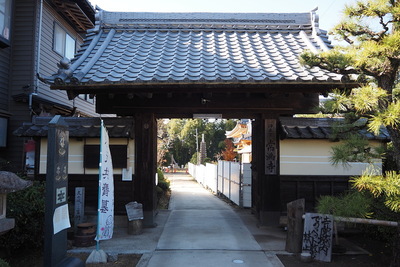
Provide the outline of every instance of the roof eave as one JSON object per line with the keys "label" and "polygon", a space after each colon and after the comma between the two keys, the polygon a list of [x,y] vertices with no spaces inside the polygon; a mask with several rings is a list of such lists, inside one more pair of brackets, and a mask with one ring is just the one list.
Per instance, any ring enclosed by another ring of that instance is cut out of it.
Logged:
{"label": "roof eave", "polygon": [[188,93],[187,88],[191,86],[191,90],[200,89],[204,92],[226,92],[227,86],[231,92],[240,91],[264,93],[273,93],[277,92],[282,93],[282,87],[286,88],[284,93],[296,92],[313,93],[318,93],[323,94],[329,92],[333,89],[347,89],[359,87],[360,83],[354,82],[282,82],[243,82],[233,81],[231,82],[168,82],[116,83],[99,83],[77,84],[51,85],[50,88],[54,90],[66,90],[70,99],[71,99],[80,94],[97,94],[110,93],[110,88],[113,88],[112,92],[121,94],[134,92],[149,93],[166,93],[172,91],[178,93]]}

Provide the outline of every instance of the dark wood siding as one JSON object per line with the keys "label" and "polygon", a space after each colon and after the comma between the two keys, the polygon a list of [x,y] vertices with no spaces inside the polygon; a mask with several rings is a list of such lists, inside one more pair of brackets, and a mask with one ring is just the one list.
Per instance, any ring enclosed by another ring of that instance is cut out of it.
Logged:
{"label": "dark wood siding", "polygon": [[[43,10],[42,24],[41,45],[40,74],[45,76],[54,74],[58,69],[57,64],[63,57],[57,53],[53,49],[53,35],[54,23],[56,22],[63,27],[68,31],[69,29],[67,24],[61,19],[56,12],[51,9],[52,8],[45,3]],[[73,106],[72,101],[68,100],[66,93],[62,91],[56,90],[50,90],[49,86],[40,82],[38,90],[40,97],[54,101],[64,105]]]}
{"label": "dark wood siding", "polygon": [[[69,34],[75,38],[78,48],[83,42],[82,36],[75,32],[73,28],[63,20],[61,16],[57,13],[49,6],[45,3],[43,11],[41,45],[40,74],[44,76],[52,75],[58,71],[57,63],[62,59],[62,56],[53,50],[53,40],[54,24],[56,23],[62,27]],[[54,101],[58,103],[72,107],[76,107],[78,111],[87,116],[95,116],[99,115],[95,111],[95,104],[79,98],[73,100],[69,100],[65,91],[61,90],[51,90],[48,85],[39,82],[39,92],[40,96],[46,99]]]}
{"label": "dark wood siding", "polygon": [[[40,1],[24,0],[19,0],[14,2],[11,43],[11,47],[0,51],[0,111],[10,112],[12,114],[9,121],[9,127],[7,148],[0,150],[0,158],[5,158],[12,163],[14,171],[19,171],[23,170],[24,164],[24,154],[23,147],[25,139],[13,135],[12,132],[24,123],[31,121],[31,116],[40,114],[32,114],[29,108],[28,101],[24,102],[19,102],[13,101],[11,97],[23,93],[28,94],[36,90],[40,98],[71,107],[75,107],[85,115],[92,116],[96,116],[94,104],[88,102],[80,99],[72,101],[68,99],[65,91],[58,91],[50,90],[49,86],[39,82],[36,77],[37,71],[42,75],[50,75],[58,71],[57,64],[62,57],[53,51],[53,27],[55,21],[65,28],[71,35],[75,37],[78,43],[82,43],[82,37],[74,31],[72,27],[67,23],[63,19],[46,1],[43,1],[43,6],[42,13],[40,13]],[[40,46],[40,61],[37,60],[39,48]],[[39,34],[39,25],[42,25],[41,30],[41,34]],[[40,24],[40,14],[42,14],[42,24]]]}
{"label": "dark wood siding", "polygon": [[[96,214],[97,210],[98,196],[98,175],[69,175],[68,188],[68,193],[70,201],[73,202],[75,195],[75,187],[85,187],[85,214]],[[126,213],[125,205],[130,202],[135,201],[133,194],[133,182],[127,181],[122,181],[121,175],[114,175],[114,211],[116,215],[125,215]]]}
{"label": "dark wood siding", "polygon": [[23,147],[24,139],[16,137],[11,133],[24,122],[30,121],[30,114],[27,103],[18,103],[11,100],[11,96],[26,92],[24,86],[33,85],[34,54],[35,32],[36,1],[24,0],[19,0],[14,2],[14,9],[12,25],[11,48],[10,68],[9,77],[10,81],[9,86],[9,110],[11,114],[9,122],[9,128],[7,142],[7,148],[0,150],[0,157],[4,158],[11,162],[10,169],[17,171],[21,171],[23,164]]}
{"label": "dark wood siding", "polygon": [[33,86],[33,76],[35,53],[34,49],[35,45],[35,34],[36,26],[35,28],[36,5],[35,1],[23,0],[25,1],[16,1],[15,6],[12,41],[11,80],[12,95],[24,92],[26,90],[22,87],[29,85]]}
{"label": "dark wood siding", "polygon": [[349,176],[280,176],[281,200],[281,210],[286,212],[286,204],[294,200],[304,198],[305,200],[306,211],[313,212],[316,205],[318,198],[324,195],[337,195],[343,193],[349,189]]}
{"label": "dark wood siding", "polygon": [[0,111],[7,112],[9,111],[9,75],[10,53],[10,48],[2,48],[4,49],[0,49]]}

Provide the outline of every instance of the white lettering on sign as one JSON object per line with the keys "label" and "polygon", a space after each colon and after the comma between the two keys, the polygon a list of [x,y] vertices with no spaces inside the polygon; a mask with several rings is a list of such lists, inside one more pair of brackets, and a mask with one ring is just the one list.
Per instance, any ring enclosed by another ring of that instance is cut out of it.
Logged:
{"label": "white lettering on sign", "polygon": [[66,202],[67,196],[67,191],[66,187],[61,187],[63,188],[57,188],[56,191],[56,204],[60,204]]}

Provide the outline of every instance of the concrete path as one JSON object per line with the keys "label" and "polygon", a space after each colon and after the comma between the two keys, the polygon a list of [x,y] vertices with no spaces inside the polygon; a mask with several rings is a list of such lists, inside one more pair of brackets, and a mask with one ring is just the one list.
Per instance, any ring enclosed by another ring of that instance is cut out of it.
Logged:
{"label": "concrete path", "polygon": [[171,182],[172,194],[170,204],[170,214],[165,225],[155,251],[149,257],[142,266],[154,267],[159,266],[167,267],[188,266],[192,267],[225,266],[257,266],[276,267],[283,266],[275,254],[264,251],[232,207],[202,187],[188,175],[177,174],[168,176]]}
{"label": "concrete path", "polygon": [[[229,205],[212,194],[194,181],[191,176],[181,173],[167,175],[172,183],[172,196],[170,204],[170,210],[160,210],[154,219],[158,227],[150,228],[144,228],[142,233],[138,235],[128,235],[128,222],[126,216],[115,216],[114,234],[112,239],[100,242],[100,248],[106,252],[110,257],[115,259],[121,254],[143,254],[136,267],[166,267],[170,266],[181,267],[238,266],[251,266],[284,267],[276,255],[289,254],[285,251],[286,233],[281,227],[260,227],[256,218],[248,209],[242,209],[233,205]],[[348,250],[347,254],[364,254],[368,252],[341,238],[340,243],[345,245]],[[90,253],[97,248],[92,246],[90,247],[72,247],[67,251],[72,254],[83,253]],[[95,218],[86,218],[90,222],[95,222]]]}

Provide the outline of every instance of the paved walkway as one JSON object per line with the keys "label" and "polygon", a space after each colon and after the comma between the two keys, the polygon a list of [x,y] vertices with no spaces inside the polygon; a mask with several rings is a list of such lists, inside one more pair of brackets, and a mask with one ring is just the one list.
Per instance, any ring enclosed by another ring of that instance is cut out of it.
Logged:
{"label": "paved walkway", "polygon": [[[171,174],[167,176],[171,183],[172,194],[169,209],[171,211],[155,250],[146,260],[142,260],[139,266],[155,267],[161,266],[165,267],[188,266],[194,267],[215,266],[267,266],[276,267],[283,266],[275,254],[265,251],[263,236],[259,244],[238,214],[232,207],[199,185],[191,176],[180,174]],[[271,250],[282,250],[282,235],[271,239],[277,246]],[[255,220],[248,224],[254,223],[254,230],[257,231]],[[243,214],[245,220],[250,219]]]}
{"label": "paved walkway", "polygon": [[[167,174],[171,182],[172,193],[169,210],[160,210],[155,218],[156,228],[144,228],[140,235],[128,235],[126,216],[116,216],[113,238],[100,242],[100,248],[110,255],[127,254],[143,254],[137,267],[170,266],[176,267],[187,266],[193,267],[232,266],[252,266],[279,267],[283,266],[275,254],[287,254],[284,250],[286,237],[286,233],[280,228],[262,227],[257,227],[257,220],[249,209],[241,209],[226,203],[205,189],[190,176],[183,173]],[[69,250],[70,253],[92,252],[96,246],[90,247],[74,247]]]}

